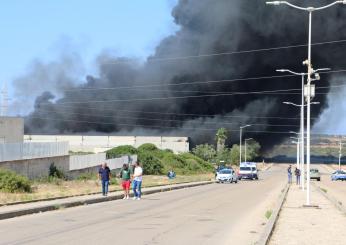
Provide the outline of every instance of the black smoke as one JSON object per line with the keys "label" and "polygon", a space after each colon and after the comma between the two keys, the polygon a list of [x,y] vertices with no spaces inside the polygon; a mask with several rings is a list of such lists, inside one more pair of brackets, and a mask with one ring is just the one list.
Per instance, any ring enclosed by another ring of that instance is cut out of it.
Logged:
{"label": "black smoke", "polygon": [[[120,134],[190,135],[194,143],[206,141],[213,142],[217,127],[227,127],[231,132],[231,142],[237,142],[239,125],[246,124],[255,124],[246,130],[246,136],[255,138],[268,147],[284,138],[289,130],[298,130],[299,120],[293,119],[299,117],[299,108],[282,105],[283,100],[300,103],[300,91],[285,92],[278,94],[246,94],[198,97],[202,95],[213,95],[217,93],[295,89],[301,89],[300,77],[237,81],[233,82],[197,83],[193,82],[225,80],[240,78],[281,75],[274,71],[278,68],[287,68],[299,71],[307,70],[301,63],[307,58],[307,47],[292,48],[228,55],[222,55],[194,58],[189,56],[276,47],[307,43],[308,14],[283,6],[267,6],[264,0],[180,0],[171,13],[179,29],[176,33],[163,39],[154,52],[144,63],[125,57],[117,57],[104,53],[97,57],[99,76],[87,76],[82,85],[73,85],[58,91],[63,96],[55,101],[52,93],[45,93],[36,99],[35,110],[27,117],[26,124],[27,133],[70,133],[93,132]],[[321,42],[346,38],[346,7],[340,5],[313,15],[312,42]],[[344,56],[345,43],[313,45],[313,67],[330,67],[338,69],[346,67]],[[326,106],[326,94],[329,89],[324,89],[314,98],[322,104],[313,107],[312,116],[316,119]],[[320,6],[331,1],[291,1],[302,6]],[[329,86],[330,75],[321,75],[322,79],[316,86]],[[63,81],[64,76],[57,76],[56,83],[71,84]],[[183,96],[197,96],[188,98],[175,98]],[[183,59],[175,59],[171,57],[188,57]],[[175,99],[151,99],[173,97]],[[41,84],[46,81],[34,81]]]}

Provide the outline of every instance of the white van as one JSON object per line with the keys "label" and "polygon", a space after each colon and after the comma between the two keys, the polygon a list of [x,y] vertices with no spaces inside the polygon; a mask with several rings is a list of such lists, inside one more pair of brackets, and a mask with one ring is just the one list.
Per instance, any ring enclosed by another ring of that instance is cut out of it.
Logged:
{"label": "white van", "polygon": [[254,179],[258,180],[258,175],[257,164],[254,162],[244,162],[240,163],[240,168],[238,174],[238,176],[239,180],[244,179]]}

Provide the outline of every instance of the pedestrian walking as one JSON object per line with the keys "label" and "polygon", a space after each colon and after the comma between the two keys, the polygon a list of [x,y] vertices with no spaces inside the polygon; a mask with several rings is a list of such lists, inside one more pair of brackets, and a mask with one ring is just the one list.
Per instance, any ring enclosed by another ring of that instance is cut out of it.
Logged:
{"label": "pedestrian walking", "polygon": [[300,185],[300,177],[301,173],[300,172],[300,168],[299,170],[296,166],[295,170],[296,182],[297,185]]}
{"label": "pedestrian walking", "polygon": [[124,191],[124,195],[123,199],[129,199],[129,193],[131,181],[131,172],[129,167],[128,164],[123,164],[123,167],[120,172],[120,177],[122,180],[122,187]]}
{"label": "pedestrian walking", "polygon": [[102,184],[102,194],[103,196],[107,196],[108,194],[108,188],[111,175],[110,169],[109,168],[106,163],[103,163],[100,168],[98,173],[98,177]]}
{"label": "pedestrian walking", "polygon": [[288,183],[290,183],[291,185],[292,181],[292,168],[290,164],[287,170],[288,178]]}
{"label": "pedestrian walking", "polygon": [[139,162],[137,161],[135,164],[135,166],[133,176],[133,184],[134,200],[140,200],[141,198],[141,193],[142,179],[143,171],[142,167],[141,167]]}

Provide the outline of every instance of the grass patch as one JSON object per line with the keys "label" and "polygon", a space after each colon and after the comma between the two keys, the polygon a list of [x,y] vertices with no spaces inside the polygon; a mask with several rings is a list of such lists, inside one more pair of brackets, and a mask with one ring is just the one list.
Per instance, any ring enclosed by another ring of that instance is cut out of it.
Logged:
{"label": "grass patch", "polygon": [[320,188],[323,192],[327,193],[327,189],[320,187]]}
{"label": "grass patch", "polygon": [[[59,180],[59,186],[53,181],[47,182],[48,178],[44,179],[37,180],[32,183],[33,189],[32,193],[8,193],[0,192],[0,204],[5,204],[24,201],[39,200],[39,199],[56,198],[79,195],[95,193],[101,193],[101,186],[99,181],[95,180],[87,180],[83,181],[77,180]],[[212,174],[196,174],[192,175],[178,175],[174,180],[169,180],[166,176],[162,175],[143,175],[143,187],[151,187],[156,186],[191,182],[204,181],[208,180],[213,179],[214,175]],[[110,191],[118,191],[122,190],[121,184],[121,180],[118,178],[112,178],[113,180],[109,188]]]}
{"label": "grass patch", "polygon": [[272,215],[272,210],[267,210],[265,214],[265,216],[267,219],[271,219],[270,218]]}

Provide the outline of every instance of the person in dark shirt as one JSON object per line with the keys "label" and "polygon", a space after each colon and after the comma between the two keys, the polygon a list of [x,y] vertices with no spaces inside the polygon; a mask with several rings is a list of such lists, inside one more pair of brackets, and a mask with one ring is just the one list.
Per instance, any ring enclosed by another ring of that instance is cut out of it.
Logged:
{"label": "person in dark shirt", "polygon": [[108,188],[111,175],[110,170],[106,163],[103,163],[100,168],[98,173],[98,177],[102,184],[102,192],[103,196],[107,196],[108,192]]}
{"label": "person in dark shirt", "polygon": [[129,192],[131,181],[131,172],[129,166],[127,164],[123,164],[123,167],[120,172],[120,177],[122,180],[122,187],[124,191],[124,198],[122,199],[129,199]]}
{"label": "person in dark shirt", "polygon": [[300,185],[300,178],[301,172],[300,174],[300,169],[296,168],[295,168],[296,182],[297,185]]}
{"label": "person in dark shirt", "polygon": [[290,164],[287,170],[288,178],[288,183],[291,184],[292,182],[292,168]]}

